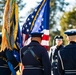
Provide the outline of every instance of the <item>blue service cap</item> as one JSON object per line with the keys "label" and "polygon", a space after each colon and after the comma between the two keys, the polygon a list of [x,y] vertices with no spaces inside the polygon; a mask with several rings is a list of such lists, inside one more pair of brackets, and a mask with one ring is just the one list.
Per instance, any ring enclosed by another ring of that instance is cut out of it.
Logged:
{"label": "blue service cap", "polygon": [[69,29],[65,31],[64,34],[68,35],[69,36],[76,35],[76,29]]}
{"label": "blue service cap", "polygon": [[57,35],[53,38],[56,39],[62,39],[64,38],[60,35]]}
{"label": "blue service cap", "polygon": [[42,34],[44,33],[33,32],[32,34],[31,32],[31,37],[42,37]]}

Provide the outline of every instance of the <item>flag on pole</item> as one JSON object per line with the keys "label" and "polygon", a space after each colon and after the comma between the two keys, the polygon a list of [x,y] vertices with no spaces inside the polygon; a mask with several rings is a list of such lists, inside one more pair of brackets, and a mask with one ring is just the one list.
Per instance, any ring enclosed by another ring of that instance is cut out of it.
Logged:
{"label": "flag on pole", "polygon": [[10,48],[11,49],[10,39],[9,35],[10,37],[10,16],[9,18],[10,14],[10,2],[12,1],[8,0],[6,2],[6,3],[4,11],[3,20],[2,35],[2,39],[1,50],[5,50],[5,48]]}
{"label": "flag on pole", "polygon": [[7,0],[6,3],[4,11],[3,21],[2,34],[2,39],[1,50],[5,50],[5,48],[10,48],[8,49],[13,50],[14,46],[15,46],[15,42],[17,37],[18,29],[18,5],[16,4],[16,0]]}
{"label": "flag on pole", "polygon": [[49,38],[50,40],[49,31],[49,20],[50,8],[50,0],[47,0],[46,5],[44,12],[43,19],[44,17],[44,22],[42,22],[44,26],[44,35],[43,35],[41,44],[42,44],[48,51],[50,47],[49,44]]}
{"label": "flag on pole", "polygon": [[[8,66],[11,71],[13,75],[16,75],[16,72],[14,68],[19,64],[18,62],[14,57],[13,50],[15,45],[15,42],[17,38],[18,28],[18,7],[16,3],[16,0],[6,0],[6,3],[4,11],[3,20],[2,34],[2,40],[1,49],[2,51],[5,50],[7,51],[5,52],[6,56],[9,61],[7,62],[8,64]],[[11,55],[11,59],[10,61],[10,57]],[[10,50],[11,50],[13,51],[9,51]]]}
{"label": "flag on pole", "polygon": [[[50,6],[48,4],[49,3],[49,0],[42,0],[41,3],[38,5],[38,7],[35,8],[35,10],[29,15],[28,18],[26,19],[26,22],[24,24],[22,28],[22,34],[23,34],[23,45],[27,45],[27,43],[29,43],[30,42],[30,36],[29,35],[30,35],[30,33],[32,33],[32,32],[40,32],[40,33],[43,32],[45,34],[43,35],[42,42],[41,44],[47,48],[49,47],[49,11],[48,10],[50,10],[48,7]],[[48,22],[47,22],[48,21]],[[29,41],[29,42],[28,41]]]}
{"label": "flag on pole", "polygon": [[22,47],[22,38],[20,29],[20,25],[18,23],[18,30],[16,39],[14,45],[14,49],[20,50]]}

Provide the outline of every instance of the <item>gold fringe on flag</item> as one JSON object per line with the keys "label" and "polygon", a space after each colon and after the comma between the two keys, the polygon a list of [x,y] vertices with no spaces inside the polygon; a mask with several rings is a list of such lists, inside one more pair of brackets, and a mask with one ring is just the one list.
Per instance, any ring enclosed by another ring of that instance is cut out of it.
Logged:
{"label": "gold fringe on flag", "polygon": [[10,11],[9,13],[10,5],[10,0],[7,0],[4,11],[3,20],[2,35],[2,38],[1,51],[4,50],[6,49],[4,48],[8,48],[11,49],[10,43],[9,40],[10,30],[10,26],[9,23],[10,25],[9,21],[10,23],[9,18]]}
{"label": "gold fringe on flag", "polygon": [[14,50],[13,49],[15,46],[15,42],[17,37],[18,27],[18,5],[16,4],[16,0],[7,0],[4,11],[3,21],[2,34],[2,38],[1,51],[3,50],[4,52],[5,48],[9,48],[10,50]]}

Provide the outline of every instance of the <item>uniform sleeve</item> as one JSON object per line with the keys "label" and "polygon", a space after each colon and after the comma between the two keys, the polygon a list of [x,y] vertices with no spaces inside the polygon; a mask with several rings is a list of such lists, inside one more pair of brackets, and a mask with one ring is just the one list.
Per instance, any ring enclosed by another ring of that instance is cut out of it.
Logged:
{"label": "uniform sleeve", "polygon": [[51,75],[51,65],[47,51],[47,50],[44,49],[42,55],[42,62],[44,70],[44,75]]}
{"label": "uniform sleeve", "polygon": [[58,71],[60,75],[64,75],[64,69],[62,59],[60,53],[60,51],[58,51],[58,66],[57,64],[58,68]]}
{"label": "uniform sleeve", "polygon": [[1,56],[5,57],[4,54],[4,52],[0,52],[0,57],[3,57]]}
{"label": "uniform sleeve", "polygon": [[52,49],[50,47],[50,60],[52,63]]}
{"label": "uniform sleeve", "polygon": [[22,63],[23,53],[24,50],[25,52],[25,47],[23,47],[20,51],[20,63]]}
{"label": "uniform sleeve", "polygon": [[22,63],[22,53],[21,55],[22,51],[22,48],[20,51],[20,63]]}
{"label": "uniform sleeve", "polygon": [[6,55],[7,59],[13,66],[16,71],[19,70],[19,63],[13,55],[12,51],[8,50],[6,50]]}

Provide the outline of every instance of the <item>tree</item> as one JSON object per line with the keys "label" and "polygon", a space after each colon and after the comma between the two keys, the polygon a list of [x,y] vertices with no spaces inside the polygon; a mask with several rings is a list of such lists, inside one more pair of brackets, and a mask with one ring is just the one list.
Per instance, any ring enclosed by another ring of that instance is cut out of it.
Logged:
{"label": "tree", "polygon": [[66,10],[64,10],[66,5],[70,4],[69,3],[65,3],[64,0],[51,0],[50,3],[50,8],[51,6],[50,13],[50,28],[52,28],[55,24],[55,27],[57,23],[57,19],[61,18],[59,16],[57,17],[56,18],[57,12],[64,12]]}
{"label": "tree", "polygon": [[59,12],[63,13],[61,12],[65,12],[65,10],[64,10],[67,5],[68,5],[70,4],[63,1],[65,0],[50,0],[50,8],[51,6],[50,11],[50,27],[49,25],[50,29],[51,41],[51,45],[53,41],[52,41],[55,35],[60,35],[60,30],[56,29],[57,25],[58,21],[59,23],[60,17],[61,16],[57,16],[58,11]]}
{"label": "tree", "polygon": [[[75,29],[76,27],[76,7],[74,7],[72,11],[66,12],[63,14],[60,20],[61,30],[61,31],[62,36],[63,34],[65,39],[66,38],[65,36],[64,33],[65,30],[70,29]],[[66,40],[64,40],[66,45],[66,42],[67,44]]]}
{"label": "tree", "polygon": [[[0,25],[4,24],[3,23],[3,16],[4,8],[6,1],[7,0],[0,0]],[[22,8],[27,4],[23,3],[23,0],[17,0],[17,3],[19,7],[19,11],[23,9]]]}

